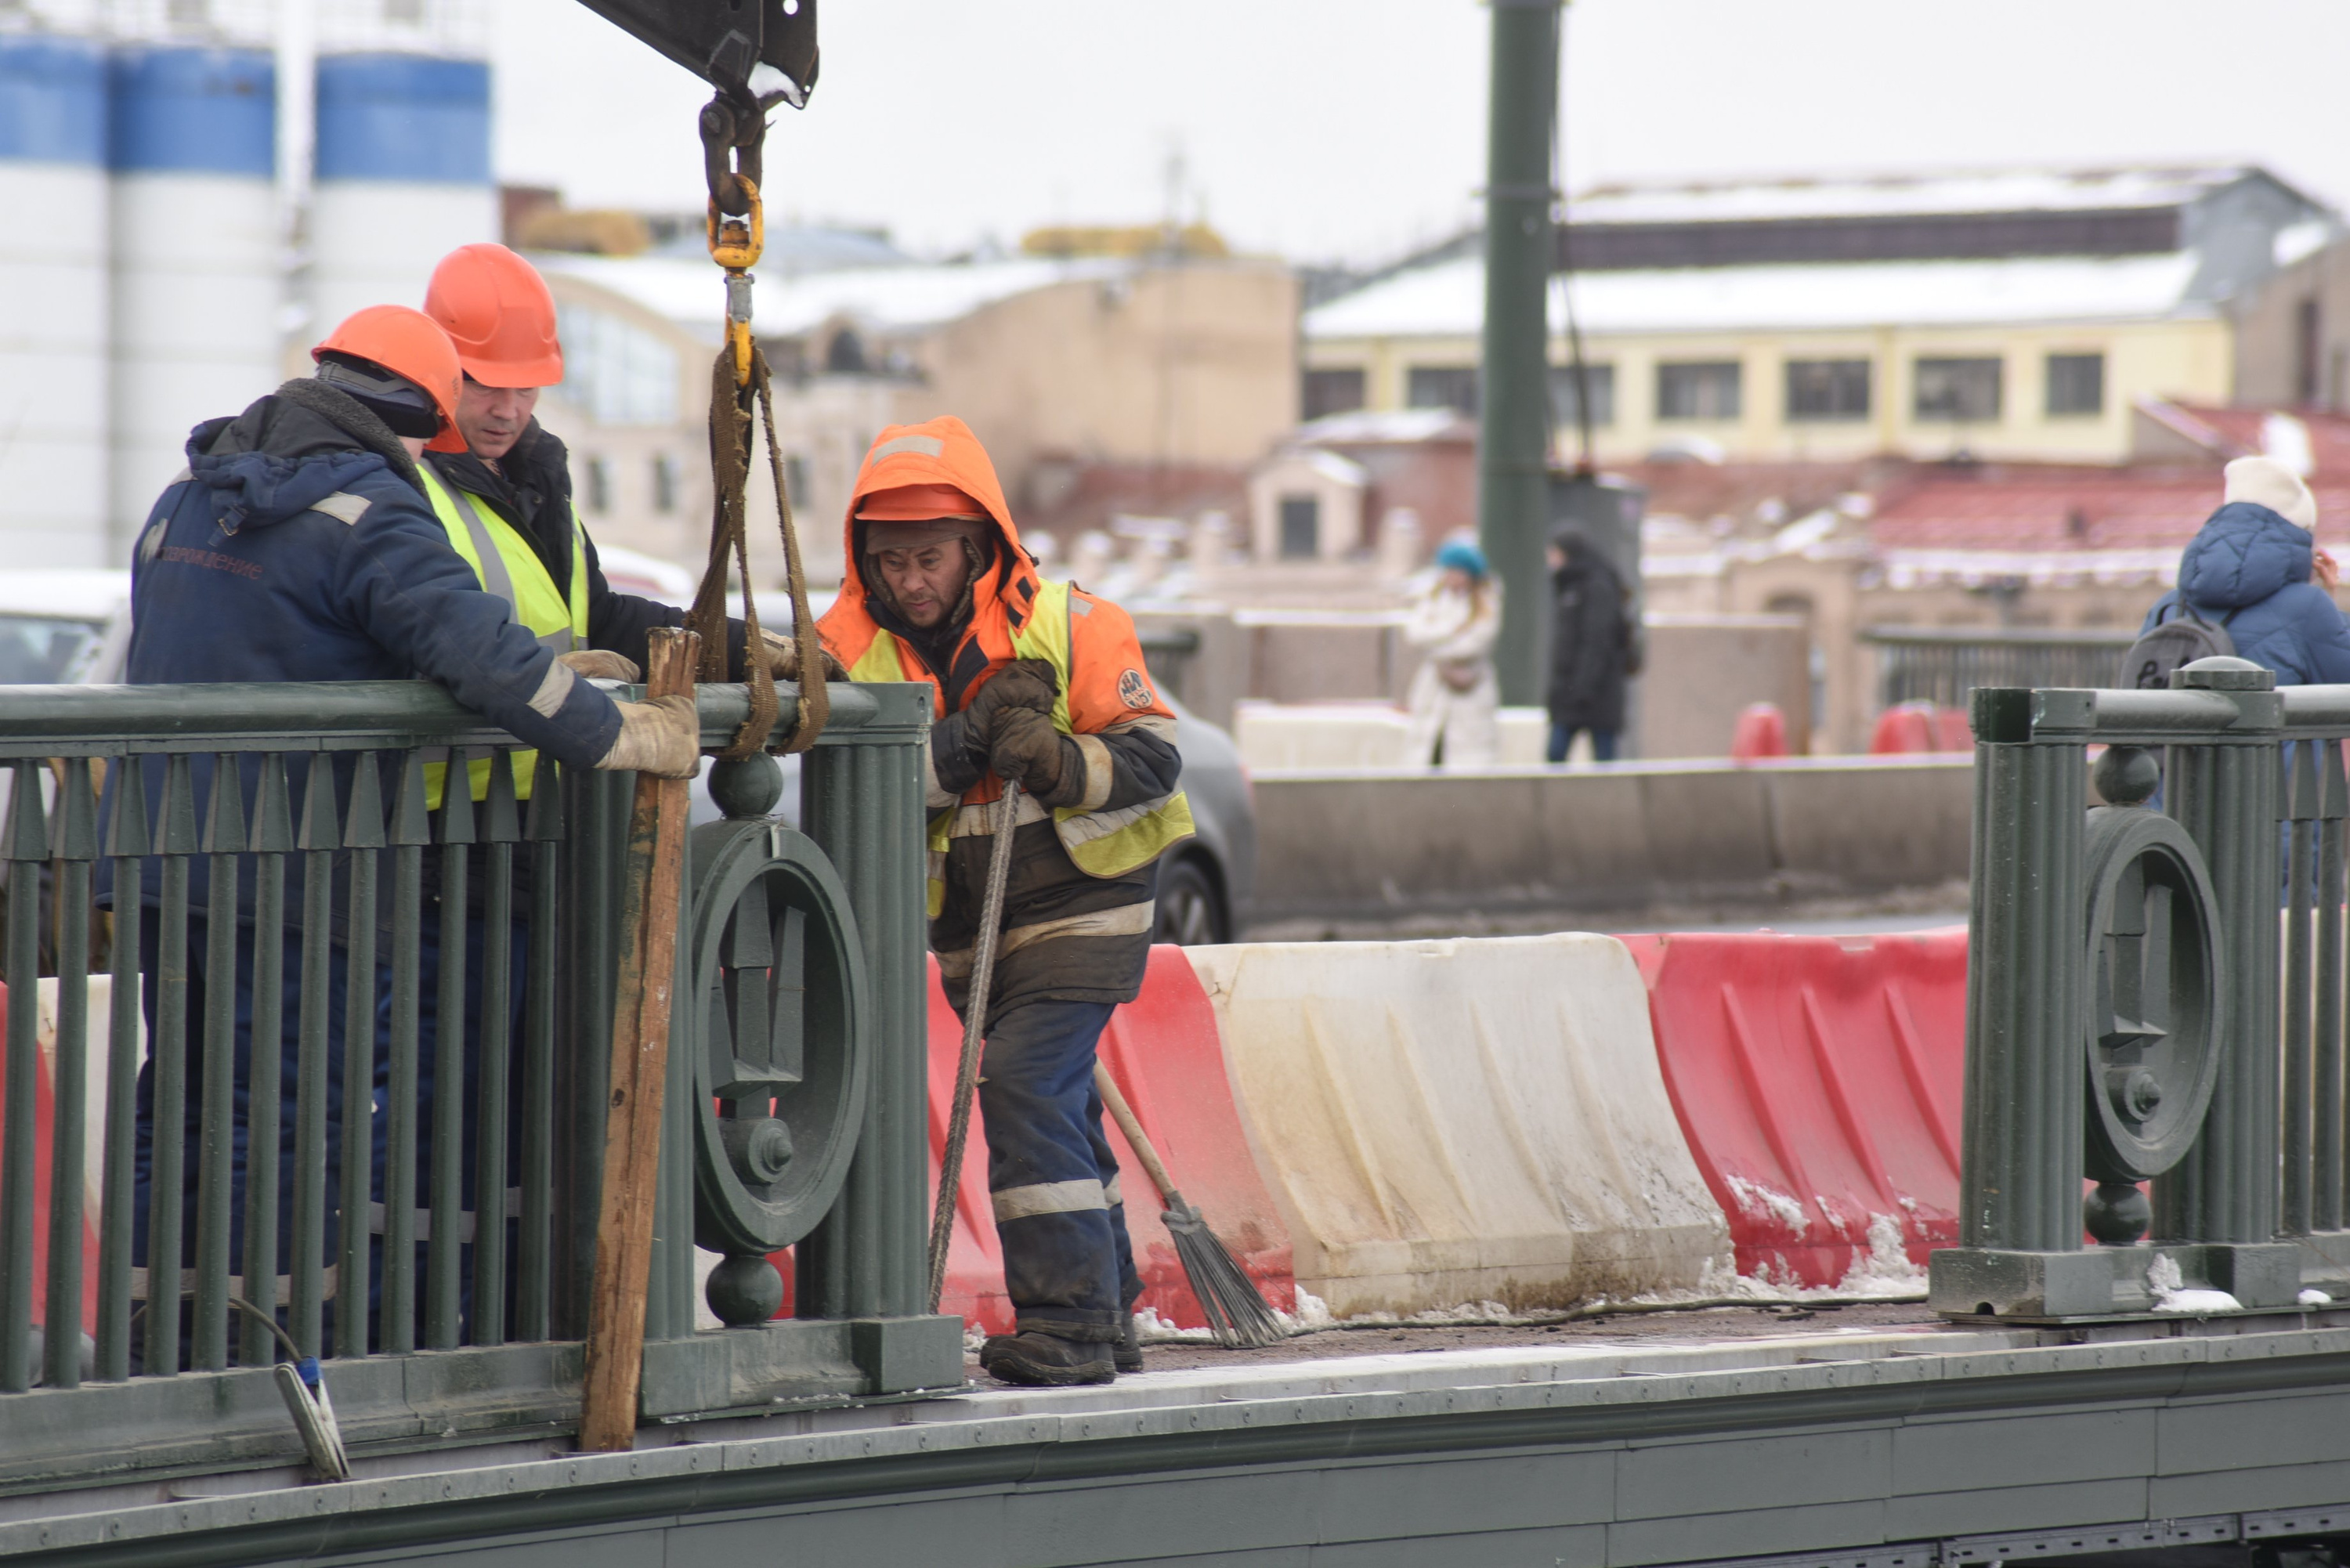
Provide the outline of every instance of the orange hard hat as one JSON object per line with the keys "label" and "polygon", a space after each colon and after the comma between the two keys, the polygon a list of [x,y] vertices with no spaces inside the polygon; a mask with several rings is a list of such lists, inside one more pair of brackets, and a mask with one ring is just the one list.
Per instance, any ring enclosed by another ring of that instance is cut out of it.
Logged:
{"label": "orange hard hat", "polygon": [[453,428],[462,379],[459,354],[448,335],[430,316],[404,306],[383,305],[365,307],[347,318],[310,352],[315,362],[330,351],[369,361],[414,384],[431,399],[444,431]]}
{"label": "orange hard hat", "polygon": [[503,244],[478,242],[463,246],[443,258],[433,272],[424,301],[424,312],[442,327],[455,345],[465,374],[483,386],[504,389],[545,387],[561,381],[564,372],[554,300],[543,278],[525,259]]}

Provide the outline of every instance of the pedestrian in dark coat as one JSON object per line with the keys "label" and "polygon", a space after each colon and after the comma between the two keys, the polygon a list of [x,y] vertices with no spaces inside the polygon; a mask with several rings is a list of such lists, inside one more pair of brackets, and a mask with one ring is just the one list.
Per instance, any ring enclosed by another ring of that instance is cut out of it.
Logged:
{"label": "pedestrian in dark coat", "polygon": [[2315,546],[2316,503],[2299,477],[2271,458],[2246,456],[2227,465],[2224,504],[2209,518],[2182,556],[2177,589],[2159,599],[2146,618],[2144,630],[2172,616],[2180,600],[2214,626],[2222,624],[2239,656],[2275,671],[2278,685],[2350,683],[2350,629],[2331,595],[2337,571],[2332,557]]}
{"label": "pedestrian in dark coat", "polygon": [[1613,761],[1623,723],[1632,640],[1627,592],[1620,577],[1600,551],[1580,533],[1565,529],[1555,536],[1548,553],[1553,597],[1549,678],[1546,701],[1551,724],[1547,758],[1554,763],[1565,762],[1577,732],[1589,731],[1595,760]]}

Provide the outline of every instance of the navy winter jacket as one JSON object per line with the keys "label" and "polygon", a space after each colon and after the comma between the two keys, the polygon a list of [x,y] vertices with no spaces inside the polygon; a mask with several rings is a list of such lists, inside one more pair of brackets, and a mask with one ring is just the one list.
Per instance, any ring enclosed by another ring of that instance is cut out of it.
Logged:
{"label": "navy winter jacket", "polygon": [[2162,596],[2146,619],[2145,629],[2173,616],[2179,598],[2214,625],[2222,621],[2239,656],[2275,671],[2279,685],[2350,683],[2350,628],[2328,591],[2312,582],[2313,535],[2264,506],[2241,502],[2224,504],[2209,519],[2182,556],[2177,591]]}
{"label": "navy winter jacket", "polygon": [[[155,504],[133,556],[132,630],[126,679],[134,683],[391,680],[427,678],[527,744],[572,765],[590,765],[610,749],[621,724],[615,702],[584,680],[572,680],[452,548],[396,439],[366,410],[333,389],[302,379],[255,402],[241,415],[199,425],[188,441],[189,475],[168,487]],[[206,857],[191,865],[192,908],[211,903]],[[200,822],[211,794],[211,757],[193,759]],[[287,909],[298,908],[303,857],[287,857]],[[287,771],[297,812],[307,771],[304,756],[289,754]],[[152,815],[163,780],[159,758],[142,770]],[[338,808],[349,801],[351,761],[336,763]],[[257,758],[243,766],[247,821],[258,778]],[[161,862],[146,862],[146,902],[156,902]],[[254,888],[246,868],[237,905],[249,916]],[[399,785],[397,768],[381,778],[387,804]],[[339,934],[348,918],[338,890],[335,920]]]}

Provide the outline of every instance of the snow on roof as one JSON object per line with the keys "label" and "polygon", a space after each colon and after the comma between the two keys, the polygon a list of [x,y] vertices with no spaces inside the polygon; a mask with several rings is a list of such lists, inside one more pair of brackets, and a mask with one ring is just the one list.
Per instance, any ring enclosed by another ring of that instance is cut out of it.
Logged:
{"label": "snow on roof", "polygon": [[1300,425],[1295,437],[1301,442],[1323,445],[1416,443],[1446,437],[1474,441],[1475,424],[1451,408],[1418,408],[1394,410],[1357,410],[1328,416]]}
{"label": "snow on roof", "polygon": [[[754,273],[754,328],[764,335],[788,336],[807,331],[837,317],[879,331],[910,331],[943,325],[1004,299],[1070,280],[1099,281],[1129,275],[1137,264],[1118,258],[1022,258],[973,264],[875,267],[787,277]],[[722,275],[710,263],[661,256],[615,257],[540,254],[531,258],[546,274],[575,277],[609,290],[714,342],[723,306]]]}
{"label": "snow on roof", "polygon": [[1845,176],[1626,184],[1597,187],[1570,200],[1568,221],[1586,224],[1707,223],[1878,216],[2158,208],[2180,204],[2255,172],[2245,165],[2221,164],[2094,170],[1992,170],[1878,176]]}
{"label": "snow on roof", "polygon": [[[1811,329],[2160,319],[2210,311],[2187,296],[2199,258],[2185,252],[2153,255],[1803,264],[1602,272],[1578,275],[1570,281],[1578,322],[1586,334]],[[1475,337],[1482,321],[1483,266],[1481,257],[1466,257],[1410,270],[1318,306],[1305,317],[1308,339],[1399,337]]]}

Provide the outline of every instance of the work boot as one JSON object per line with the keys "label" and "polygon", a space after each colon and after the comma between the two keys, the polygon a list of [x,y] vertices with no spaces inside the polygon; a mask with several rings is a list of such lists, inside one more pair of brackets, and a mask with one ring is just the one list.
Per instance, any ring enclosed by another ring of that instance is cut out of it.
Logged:
{"label": "work boot", "polygon": [[989,1336],[979,1356],[982,1368],[998,1380],[1021,1386],[1045,1386],[1110,1383],[1116,1376],[1113,1345],[1099,1341],[1076,1341],[1033,1329],[1008,1335]]}
{"label": "work boot", "polygon": [[1113,1357],[1116,1371],[1121,1374],[1139,1374],[1144,1368],[1144,1360],[1137,1320],[1133,1313],[1129,1312],[1125,1316],[1121,1334],[1114,1349]]}

